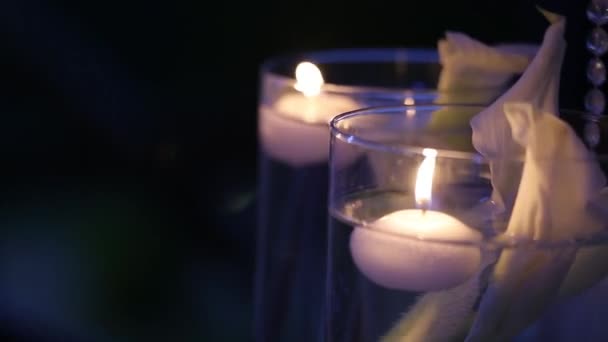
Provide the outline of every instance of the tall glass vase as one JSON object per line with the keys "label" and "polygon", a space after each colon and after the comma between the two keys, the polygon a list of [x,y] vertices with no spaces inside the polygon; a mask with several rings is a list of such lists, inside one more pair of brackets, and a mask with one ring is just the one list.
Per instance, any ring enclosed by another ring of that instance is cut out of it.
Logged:
{"label": "tall glass vase", "polygon": [[319,328],[321,322],[326,259],[327,235],[326,231],[329,145],[329,121],[337,114],[363,107],[393,104],[420,104],[446,101],[464,103],[488,103],[498,95],[502,89],[487,89],[475,91],[459,90],[439,93],[436,89],[442,69],[435,50],[395,49],[332,50],[272,58],[261,67],[261,87],[258,118],[259,155],[258,222],[255,291],[255,341],[316,341],[321,335]]}
{"label": "tall glass vase", "polygon": [[[572,156],[565,150],[536,159],[507,155],[483,157],[473,147],[469,120],[485,107],[454,105],[416,105],[367,108],[338,115],[331,124],[328,264],[327,268],[324,342],[350,341],[551,341],[580,336],[598,341],[608,338],[602,318],[606,307],[592,302],[606,303],[604,277],[608,274],[608,220],[600,220],[606,213],[606,188],[591,188],[587,179],[568,179],[550,188],[540,188],[544,201],[531,200],[532,187],[520,186],[516,197],[530,200],[526,210],[541,220],[523,220],[518,207],[511,212],[493,198],[498,182],[493,176],[499,170],[513,181],[526,180],[528,185],[546,184],[546,177],[555,177],[565,170],[594,170],[599,185],[603,179],[598,173],[607,158],[589,153]],[[578,187],[588,187],[594,195],[581,208]],[[535,231],[539,235],[528,239],[511,233],[514,221],[517,229]],[[546,167],[544,177],[528,178],[530,167]],[[548,222],[547,217],[560,217],[566,221]],[[445,117],[460,118],[447,124]],[[545,150],[550,150],[551,141],[545,141]],[[540,214],[536,210],[552,211]]]}

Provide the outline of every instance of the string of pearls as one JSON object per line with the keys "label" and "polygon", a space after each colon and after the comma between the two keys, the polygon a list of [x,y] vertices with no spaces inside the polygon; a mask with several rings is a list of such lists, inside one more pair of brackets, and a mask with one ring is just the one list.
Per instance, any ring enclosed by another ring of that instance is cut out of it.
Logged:
{"label": "string of pearls", "polygon": [[586,44],[588,51],[594,55],[588,63],[586,72],[587,80],[591,83],[592,87],[586,94],[584,100],[585,107],[587,111],[591,116],[590,121],[586,124],[584,136],[587,143],[592,147],[597,146],[600,140],[600,129],[598,123],[600,117],[604,112],[606,104],[606,99],[604,93],[599,89],[606,81],[606,67],[601,58],[608,50],[608,33],[601,27],[608,22],[608,0],[590,0],[586,13],[588,18],[595,26],[588,36]]}

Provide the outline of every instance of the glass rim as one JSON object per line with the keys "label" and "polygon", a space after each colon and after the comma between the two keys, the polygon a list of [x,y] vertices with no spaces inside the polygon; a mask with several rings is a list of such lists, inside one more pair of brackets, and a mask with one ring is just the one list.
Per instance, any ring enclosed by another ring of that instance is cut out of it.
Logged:
{"label": "glass rim", "polygon": [[341,48],[301,51],[281,54],[270,57],[264,60],[261,65],[261,71],[277,75],[281,75],[272,71],[274,67],[282,64],[286,64],[291,61],[300,61],[306,59],[314,63],[371,62],[392,62],[399,58],[405,61],[411,61],[417,63],[426,63],[430,62],[439,63],[439,56],[436,48],[422,47],[364,47],[360,48]]}
{"label": "glass rim", "polygon": [[[331,64],[363,62],[375,63],[400,61],[409,64],[434,64],[441,66],[437,49],[426,47],[364,47],[362,48],[343,48],[305,51],[287,53],[270,57],[263,61],[260,68],[261,77],[271,77],[282,83],[289,84],[295,84],[295,77],[276,72],[276,67],[295,62],[308,61],[317,64]],[[347,85],[329,82],[322,84],[321,93],[342,95],[347,94],[364,94],[375,99],[400,99],[404,97],[414,95],[419,98],[434,98],[442,94],[458,94],[454,90],[446,91],[434,88],[415,88],[360,85]],[[462,93],[473,90],[483,92],[487,89],[470,88],[472,89],[461,89]],[[497,89],[488,87],[486,92],[491,93]]]}
{"label": "glass rim", "polygon": [[[263,75],[268,75],[286,84],[295,83],[295,77],[289,76],[279,73],[274,70],[278,65],[285,65],[291,62],[309,61],[316,64],[331,64],[361,62],[388,62],[401,61],[409,63],[416,63],[439,64],[439,57],[436,49],[427,48],[386,47],[388,48],[343,48],[306,51],[287,53],[268,58],[262,64],[260,70]],[[377,86],[355,85],[345,85],[329,82],[325,82],[322,87],[322,93],[340,94],[370,93],[375,96],[389,99],[408,95],[408,89],[402,89]],[[431,88],[416,89],[416,96],[433,96],[438,92]]]}
{"label": "glass rim", "polygon": [[[423,108],[429,110],[451,107],[466,109],[482,109],[487,107],[487,105],[473,104],[466,104],[434,103],[436,104],[391,105],[375,106],[360,108],[340,114],[332,118],[329,124],[331,137],[336,137],[347,142],[352,145],[359,146],[365,149],[388,153],[401,154],[422,154],[424,147],[419,147],[390,144],[360,137],[356,134],[341,129],[339,125],[342,121],[363,115],[375,115],[379,114],[392,115],[406,111],[408,109],[414,109],[419,110]],[[524,156],[484,156],[478,152],[469,152],[444,149],[437,149],[437,157],[442,158],[461,159],[472,160],[478,163],[485,163],[497,161],[501,161],[524,162]],[[560,118],[563,118],[563,114],[577,116],[582,119],[591,122],[598,122],[603,119],[580,110],[567,109],[560,109]],[[557,160],[584,161],[594,160],[599,161],[608,161],[608,154],[599,154],[592,151],[592,158],[562,158]]]}

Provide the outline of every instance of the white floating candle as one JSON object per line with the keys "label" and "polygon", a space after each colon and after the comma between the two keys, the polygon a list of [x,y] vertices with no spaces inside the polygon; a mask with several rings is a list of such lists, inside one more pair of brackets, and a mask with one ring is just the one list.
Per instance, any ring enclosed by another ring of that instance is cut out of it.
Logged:
{"label": "white floating candle", "polygon": [[[356,227],[351,235],[350,244],[351,253],[355,264],[362,273],[372,281],[385,288],[415,291],[435,291],[451,288],[464,282],[477,271],[481,260],[481,250],[473,245],[427,241],[475,242],[481,240],[481,234],[457,219],[442,212],[419,209],[397,210],[367,225]],[[432,180],[437,150],[424,149],[425,158],[418,171],[415,192],[416,200],[420,206],[427,207],[431,199]]]}
{"label": "white floating candle", "polygon": [[290,92],[280,97],[273,106],[268,106],[260,108],[260,117],[259,132],[262,145],[264,149],[269,155],[293,166],[298,166],[327,161],[329,150],[329,138],[328,123],[336,115],[359,108],[357,102],[345,96],[321,92],[324,82],[321,72],[314,64],[307,62],[301,62],[296,69],[296,77],[295,92]]}

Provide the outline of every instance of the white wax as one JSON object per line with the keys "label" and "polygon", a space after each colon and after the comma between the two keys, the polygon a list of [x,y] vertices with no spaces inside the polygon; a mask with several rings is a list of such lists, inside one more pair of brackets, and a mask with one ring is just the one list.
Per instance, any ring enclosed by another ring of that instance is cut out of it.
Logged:
{"label": "white wax", "polygon": [[434,291],[452,288],[464,282],[477,272],[481,261],[481,250],[474,245],[455,244],[424,241],[428,240],[437,240],[467,242],[475,242],[481,240],[481,234],[455,218],[441,212],[410,209],[396,211],[381,218],[367,227],[356,227],[351,235],[350,242],[351,254],[356,265],[361,272],[372,281],[379,285],[387,288],[414,291]]}
{"label": "white wax", "polygon": [[263,149],[273,157],[296,167],[315,163],[327,161],[329,152],[329,134],[328,123],[336,115],[359,108],[356,101],[344,96],[323,93],[315,96],[306,96],[298,92],[285,94],[274,105],[260,108],[259,125],[259,134]]}

